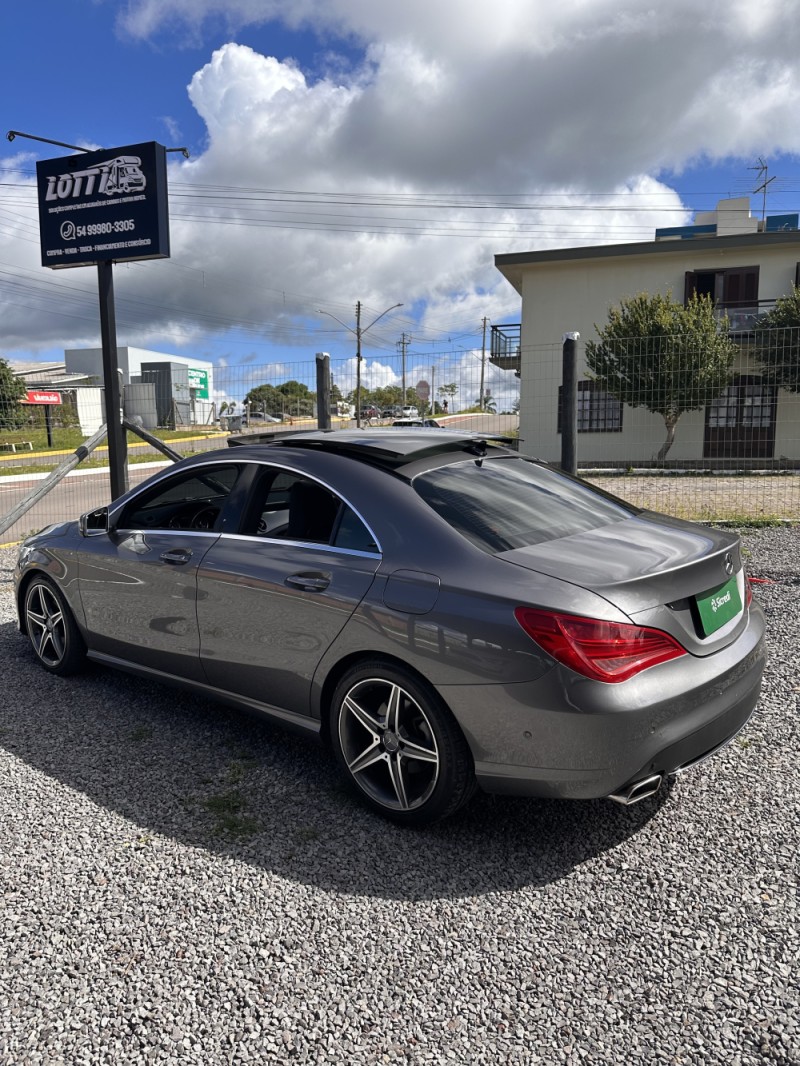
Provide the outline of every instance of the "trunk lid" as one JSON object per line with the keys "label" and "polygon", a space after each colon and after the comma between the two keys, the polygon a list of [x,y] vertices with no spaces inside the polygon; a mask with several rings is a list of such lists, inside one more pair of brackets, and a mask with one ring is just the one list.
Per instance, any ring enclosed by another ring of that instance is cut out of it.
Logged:
{"label": "trunk lid", "polygon": [[[706,655],[733,641],[746,623],[746,608],[736,609],[737,601],[744,605],[746,593],[738,538],[735,534],[647,512],[585,532],[501,553],[500,558],[517,566],[568,581],[604,597],[639,624],[652,626],[670,633],[695,655]],[[732,598],[733,616],[711,633],[709,629],[718,623],[702,618],[705,608],[697,603],[713,590],[723,588],[732,578],[736,579],[720,598]]]}

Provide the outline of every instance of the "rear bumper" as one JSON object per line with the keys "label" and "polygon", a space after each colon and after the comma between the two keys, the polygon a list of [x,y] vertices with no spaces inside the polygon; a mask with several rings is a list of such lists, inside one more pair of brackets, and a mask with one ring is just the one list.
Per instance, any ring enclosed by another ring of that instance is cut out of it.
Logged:
{"label": "rear bumper", "polygon": [[707,658],[686,657],[661,665],[617,686],[588,681],[559,666],[534,683],[502,686],[444,687],[439,690],[462,727],[472,751],[478,783],[487,792],[559,798],[589,799],[609,796],[631,783],[654,774],[676,774],[722,747],[744,727],[758,701],[764,665],[764,619],[759,607],[752,605],[748,626],[734,644]]}

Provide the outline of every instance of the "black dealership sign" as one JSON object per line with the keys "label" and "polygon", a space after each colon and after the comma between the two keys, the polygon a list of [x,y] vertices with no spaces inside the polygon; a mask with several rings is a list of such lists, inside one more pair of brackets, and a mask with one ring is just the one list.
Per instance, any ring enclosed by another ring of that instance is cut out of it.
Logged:
{"label": "black dealership sign", "polygon": [[93,264],[170,257],[165,147],[155,142],[84,153],[37,162],[37,177],[42,265],[51,268],[66,268]]}

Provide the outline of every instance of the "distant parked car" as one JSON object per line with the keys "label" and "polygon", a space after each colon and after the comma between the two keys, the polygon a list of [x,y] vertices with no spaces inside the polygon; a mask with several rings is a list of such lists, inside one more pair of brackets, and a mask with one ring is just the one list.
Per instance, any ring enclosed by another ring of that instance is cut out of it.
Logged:
{"label": "distant parked car", "polygon": [[254,424],[273,423],[277,423],[281,421],[280,419],[273,416],[264,414],[259,412],[251,412],[249,416],[245,415],[241,416],[241,425],[244,427]]}
{"label": "distant parked car", "polygon": [[417,407],[412,405],[406,405],[401,408],[401,418],[419,418],[419,412]]}
{"label": "distant parked car", "polygon": [[402,405],[392,405],[384,408],[381,414],[381,417],[386,418],[396,418],[402,416],[403,409]]}
{"label": "distant parked car", "polygon": [[392,421],[392,427],[398,427],[437,428],[442,428],[439,422],[431,418],[405,418]]}
{"label": "distant parked car", "polygon": [[372,404],[361,409],[361,419],[380,418],[381,416],[381,410]]}

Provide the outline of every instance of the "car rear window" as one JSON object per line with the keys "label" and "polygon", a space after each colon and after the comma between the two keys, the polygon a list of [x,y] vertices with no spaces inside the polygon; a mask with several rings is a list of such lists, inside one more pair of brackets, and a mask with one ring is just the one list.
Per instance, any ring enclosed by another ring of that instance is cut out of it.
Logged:
{"label": "car rear window", "polygon": [[607,525],[638,513],[638,509],[558,470],[519,457],[454,464],[419,475],[413,483],[418,494],[454,528],[482,549],[495,553],[545,542]]}

